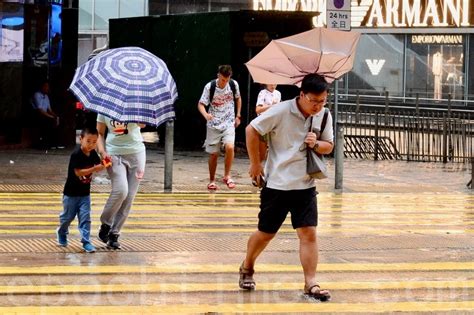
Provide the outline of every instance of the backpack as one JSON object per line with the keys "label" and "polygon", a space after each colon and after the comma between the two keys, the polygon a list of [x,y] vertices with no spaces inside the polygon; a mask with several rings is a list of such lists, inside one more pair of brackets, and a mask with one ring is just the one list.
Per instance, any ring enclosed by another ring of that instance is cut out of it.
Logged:
{"label": "backpack", "polygon": [[[216,87],[216,80],[212,80],[211,82],[209,96],[209,104],[211,104],[215,93]],[[230,79],[229,84],[233,94],[234,98],[234,106],[236,103],[236,88],[235,81],[232,79]]]}

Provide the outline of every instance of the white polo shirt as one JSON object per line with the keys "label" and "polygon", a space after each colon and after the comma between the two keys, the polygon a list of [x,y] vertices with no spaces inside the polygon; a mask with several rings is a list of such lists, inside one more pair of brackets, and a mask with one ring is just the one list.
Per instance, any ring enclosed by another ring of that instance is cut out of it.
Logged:
{"label": "white polo shirt", "polygon": [[278,90],[274,90],[273,93],[266,89],[262,89],[259,93],[257,98],[257,102],[256,106],[263,105],[270,105],[270,106],[280,102],[281,100],[281,94]]}
{"label": "white polo shirt", "polygon": [[[267,187],[280,190],[297,190],[315,187],[315,180],[306,174],[306,152],[304,140],[309,130],[309,126],[311,121],[311,116],[305,118],[298,108],[296,102],[297,98],[282,102],[277,106],[273,106],[256,118],[250,124],[261,135],[269,134],[269,150],[264,172],[267,180]],[[322,133],[319,139],[332,142],[334,138],[332,124],[332,115],[328,113],[325,130]],[[324,113],[324,107],[321,111],[313,116],[313,127],[320,127]]]}

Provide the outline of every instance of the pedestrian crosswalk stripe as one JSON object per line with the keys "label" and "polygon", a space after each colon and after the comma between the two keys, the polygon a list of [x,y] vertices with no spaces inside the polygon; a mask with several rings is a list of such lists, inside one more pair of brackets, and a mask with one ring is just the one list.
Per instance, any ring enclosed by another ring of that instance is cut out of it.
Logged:
{"label": "pedestrian crosswalk stripe", "polygon": [[[219,201],[213,200],[183,200],[175,199],[171,200],[153,199],[144,199],[136,198],[133,204],[140,205],[190,205],[203,206],[212,205],[217,206],[221,205],[232,206],[258,206],[261,202],[258,200],[250,200],[238,201],[231,198]],[[436,203],[431,203],[422,201],[414,203],[402,203],[394,201],[387,201],[382,203],[367,201],[358,202],[358,207],[362,206],[363,207],[377,209],[384,206],[388,206],[391,208],[401,209],[410,208],[415,205],[437,210],[446,210],[455,207],[464,207],[472,201],[462,201],[458,203],[450,202],[449,206],[440,206],[438,203],[443,201],[436,199]],[[1,200],[2,205],[44,205],[62,203],[62,198],[49,198],[45,200],[31,199],[30,201],[24,198],[19,200],[11,199]],[[322,206],[332,206],[336,208],[344,208],[353,207],[353,200],[348,200],[342,204],[333,200],[318,200],[318,204]],[[104,205],[107,199],[92,199],[92,203],[98,205]]]}
{"label": "pedestrian crosswalk stripe", "polygon": [[[415,202],[426,202],[436,204],[436,201],[451,201],[458,202],[474,200],[474,196],[470,194],[453,194],[423,193],[355,193],[346,192],[342,194],[327,192],[318,193],[318,199],[323,200],[333,200],[336,202],[343,202],[357,200],[357,201],[366,200],[377,203],[388,202],[392,201],[403,204],[407,204]],[[154,199],[167,200],[180,199],[203,200],[225,200],[229,199],[236,200],[259,200],[259,193],[228,193],[210,194],[203,191],[203,193],[139,193],[135,199]],[[0,199],[11,199],[15,198],[22,199],[62,198],[62,193],[26,193],[22,192],[16,193],[6,193],[0,193]],[[91,195],[93,199],[98,198],[107,198],[109,193],[93,193]],[[399,196],[403,196],[402,200]],[[445,205],[439,205],[442,207]]]}
{"label": "pedestrian crosswalk stripe", "polygon": [[[325,211],[318,212],[318,217],[336,219],[338,223],[343,222],[379,222],[383,223],[396,222],[397,224],[401,222],[437,222],[442,223],[457,222],[467,224],[473,224],[470,218],[471,216],[453,218],[453,215],[449,214],[433,214],[429,215],[425,214],[404,214],[402,218],[393,218],[393,220],[368,221],[341,214],[332,214]],[[129,215],[129,219],[156,218],[176,218],[185,219],[208,218],[223,218],[230,219],[239,218],[252,220],[256,220],[256,213],[217,213],[213,211],[212,213],[207,212],[195,213],[146,213],[137,211]],[[40,218],[59,218],[59,212],[53,213],[49,211],[46,213],[37,213],[27,214],[11,213],[5,214],[0,213],[0,218],[8,218],[12,219],[21,218],[27,218],[31,219]],[[92,213],[90,217],[98,218],[102,215]],[[474,220],[474,214],[472,216]]]}
{"label": "pedestrian crosswalk stripe", "polygon": [[[406,215],[444,215],[473,217],[474,215],[470,210],[462,207],[456,208],[453,206],[448,210],[432,209],[423,207],[400,209],[393,208],[389,206],[375,208],[373,209],[361,206],[356,207],[352,206],[347,208],[334,208],[330,206],[326,207],[318,205],[318,213],[326,213],[334,215],[355,215],[359,214],[366,215],[391,215],[395,216]],[[233,213],[237,212],[250,213],[257,213],[259,210],[259,206],[251,206],[253,207],[239,205],[227,206],[198,205],[190,206],[168,205],[170,206],[158,206],[150,204],[151,205],[132,205],[132,211],[150,212],[153,211],[179,211],[179,214],[200,212],[207,211],[211,211],[217,213]],[[2,205],[0,212],[16,211],[20,210],[23,212],[54,211],[61,211],[63,208],[59,203],[50,205],[31,205],[27,206],[17,205]],[[92,204],[92,211],[101,211],[104,205]]]}
{"label": "pedestrian crosswalk stripe", "polygon": [[180,304],[141,305],[133,306],[129,305],[111,306],[30,306],[0,307],[0,313],[11,314],[9,313],[20,314],[78,314],[83,313],[99,315],[120,314],[155,314],[216,313],[360,313],[367,314],[367,312],[375,313],[380,312],[426,312],[430,313],[456,311],[472,311],[474,308],[474,301],[470,301],[428,302],[424,301],[410,302],[388,302],[366,303],[339,303],[335,302],[319,303],[247,303],[193,304]]}
{"label": "pedestrian crosswalk stripe", "polygon": [[[468,221],[464,222],[457,220],[436,222],[433,220],[423,220],[407,221],[403,220],[383,221],[348,220],[347,220],[343,219],[344,220],[325,220],[319,224],[319,228],[329,227],[336,224],[347,227],[351,226],[360,227],[361,225],[366,226],[378,226],[387,225],[392,226],[395,224],[400,228],[406,226],[427,226],[431,227],[448,226],[462,226],[472,224],[474,224],[474,221]],[[237,220],[233,219],[225,220],[205,220],[193,218],[193,221],[173,220],[166,219],[156,220],[127,220],[127,226],[167,226],[171,225],[186,226],[199,226],[203,225],[210,226],[235,226],[248,225],[255,226],[256,222],[256,217],[249,217],[249,220]],[[57,226],[59,221],[12,221],[4,220],[0,222],[0,226],[32,226]],[[290,225],[291,221],[289,217],[284,221],[284,225]],[[181,216],[175,216],[174,219],[175,219]]]}
{"label": "pedestrian crosswalk stripe", "polygon": [[[144,266],[130,265],[77,266],[67,266],[63,265],[45,266],[12,267],[0,267],[0,272],[3,276],[12,275],[41,275],[48,274],[52,275],[67,274],[154,274],[162,273],[164,274],[185,273],[237,273],[239,266],[230,264],[185,264],[181,265],[148,265]],[[322,263],[318,264],[318,272],[364,272],[368,271],[372,272],[387,271],[455,271],[457,270],[470,271],[474,269],[474,261],[468,261],[466,262],[428,262],[406,263]],[[257,273],[301,272],[301,265],[270,264],[257,264]]]}
{"label": "pedestrian crosswalk stripe", "polygon": [[[188,282],[186,283],[150,283],[128,284],[112,283],[114,284],[66,284],[62,283],[58,285],[0,285],[0,294],[44,294],[85,293],[114,292],[127,293],[125,292],[171,293],[208,292],[234,291],[238,290],[238,283],[192,283]],[[474,288],[474,281],[379,281],[375,282],[363,281],[351,281],[349,282],[330,282],[320,283],[321,287],[330,290],[373,290],[444,289],[470,289]],[[259,282],[257,286],[259,291],[280,291],[303,290],[303,283],[265,283]]]}
{"label": "pedestrian crosswalk stripe", "polygon": [[[348,228],[322,227],[317,230],[319,234],[332,233],[360,234],[362,232],[367,235],[375,234],[380,235],[399,235],[402,233],[439,234],[470,234],[474,233],[474,229],[452,228],[438,228],[434,229],[428,228],[424,229],[416,228],[408,228],[404,230],[399,228],[389,229],[383,229],[375,227],[362,226],[358,228]],[[256,223],[254,223],[255,227],[231,227],[226,228],[192,227],[184,227],[178,226],[171,228],[153,229],[155,228],[136,228],[134,229],[125,227],[122,232],[130,234],[169,234],[192,233],[250,233],[256,231]],[[51,229],[35,229],[29,228],[27,229],[0,229],[0,235],[18,235],[51,234],[55,231]],[[279,231],[279,234],[295,233],[295,229],[282,227]],[[72,229],[68,232],[73,235],[78,233],[76,230]]]}

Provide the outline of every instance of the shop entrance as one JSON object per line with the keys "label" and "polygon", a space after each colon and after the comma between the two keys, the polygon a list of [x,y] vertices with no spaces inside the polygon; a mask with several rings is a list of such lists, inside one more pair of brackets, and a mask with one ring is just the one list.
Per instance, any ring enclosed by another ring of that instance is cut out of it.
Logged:
{"label": "shop entrance", "polygon": [[449,95],[453,99],[464,99],[465,80],[464,57],[463,35],[412,35],[407,46],[407,96],[415,97],[417,93],[421,97],[437,100],[448,99]]}

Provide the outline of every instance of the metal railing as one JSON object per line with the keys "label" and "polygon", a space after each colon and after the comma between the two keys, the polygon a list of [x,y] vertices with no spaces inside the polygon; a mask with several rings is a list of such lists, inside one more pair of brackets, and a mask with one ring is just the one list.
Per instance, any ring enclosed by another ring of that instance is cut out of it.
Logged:
{"label": "metal railing", "polygon": [[454,162],[469,163],[474,156],[474,114],[469,112],[453,112],[449,111],[439,112],[423,112],[411,110],[397,111],[392,110],[380,111],[356,108],[350,109],[344,107],[339,110],[338,117],[338,122],[344,125],[345,133],[344,152],[345,156],[377,160],[382,159],[397,159],[411,161],[444,162]]}
{"label": "metal railing", "polygon": [[407,96],[403,97],[390,95],[388,91],[382,92],[376,94],[365,91],[356,91],[352,94],[346,94],[338,93],[339,104],[341,105],[372,108],[384,108],[388,107],[393,110],[420,110],[443,111],[451,109],[455,111],[464,112],[474,111],[474,100],[455,99],[450,93],[444,95],[446,98],[438,99],[434,99],[420,93],[416,93],[411,96]]}

